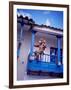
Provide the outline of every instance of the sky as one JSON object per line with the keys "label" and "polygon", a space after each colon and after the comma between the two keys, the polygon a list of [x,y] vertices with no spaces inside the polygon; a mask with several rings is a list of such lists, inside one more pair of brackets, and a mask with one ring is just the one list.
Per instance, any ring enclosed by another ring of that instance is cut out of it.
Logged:
{"label": "sky", "polygon": [[35,22],[37,24],[42,25],[42,24],[53,27],[63,29],[63,11],[56,11],[44,10],[40,10],[26,9],[17,9],[17,14],[19,15],[23,15],[23,17],[28,16],[28,18],[32,18]]}

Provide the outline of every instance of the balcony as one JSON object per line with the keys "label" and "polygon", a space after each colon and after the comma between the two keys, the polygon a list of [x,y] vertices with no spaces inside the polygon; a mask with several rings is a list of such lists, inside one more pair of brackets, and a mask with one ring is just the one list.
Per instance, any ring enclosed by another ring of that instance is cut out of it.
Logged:
{"label": "balcony", "polygon": [[[34,53],[33,54],[28,56],[28,60],[27,69],[27,74],[29,75],[33,75],[31,74],[36,75],[46,75],[54,77],[58,77],[62,78],[63,76],[63,64],[59,64],[56,62],[57,56],[54,56],[46,54],[42,55],[41,58],[39,58],[37,59]],[[51,60],[52,58],[53,60]],[[50,59],[50,60],[49,61],[49,59]],[[54,60],[54,59],[55,59],[56,60]]]}

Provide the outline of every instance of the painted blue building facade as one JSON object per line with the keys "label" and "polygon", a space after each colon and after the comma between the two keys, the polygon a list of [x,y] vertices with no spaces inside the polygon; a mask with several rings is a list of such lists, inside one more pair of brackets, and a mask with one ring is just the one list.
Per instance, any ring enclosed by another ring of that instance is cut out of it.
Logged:
{"label": "painted blue building facade", "polygon": [[[48,26],[43,25],[39,25],[31,23],[31,20],[30,23],[24,23],[21,19],[17,21],[21,21],[22,25],[21,23],[21,27],[20,40],[22,40],[22,38],[23,34],[22,36],[24,25],[28,25],[26,26],[30,28],[26,31],[30,31],[31,33],[31,44],[30,51],[28,55],[27,66],[27,74],[29,75],[33,74],[33,75],[37,74],[35,75],[49,75],[54,76],[63,77],[63,55],[60,53],[64,50],[61,48],[61,39],[63,39],[63,30]],[[47,34],[47,36],[48,38],[48,35],[53,36],[55,37],[57,41],[56,42],[56,46],[57,44],[56,50],[54,47],[54,49],[56,53],[53,55],[52,56],[52,52],[51,50],[50,54],[45,54],[44,52],[44,55],[42,59],[46,59],[45,60],[41,60],[40,58],[40,60],[36,60],[35,58],[34,51],[35,53],[34,47],[36,35],[39,31],[39,33],[43,33]],[[50,62],[46,62],[47,57],[50,57]]]}

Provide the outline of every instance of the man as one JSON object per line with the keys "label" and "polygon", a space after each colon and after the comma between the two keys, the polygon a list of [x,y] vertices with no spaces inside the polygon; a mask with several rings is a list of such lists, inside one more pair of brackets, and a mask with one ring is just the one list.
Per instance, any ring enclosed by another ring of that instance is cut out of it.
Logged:
{"label": "man", "polygon": [[45,48],[46,48],[46,40],[42,38],[38,43],[37,45],[33,45],[39,49],[35,52],[36,60],[40,60],[39,59],[41,60],[42,55],[43,56]]}

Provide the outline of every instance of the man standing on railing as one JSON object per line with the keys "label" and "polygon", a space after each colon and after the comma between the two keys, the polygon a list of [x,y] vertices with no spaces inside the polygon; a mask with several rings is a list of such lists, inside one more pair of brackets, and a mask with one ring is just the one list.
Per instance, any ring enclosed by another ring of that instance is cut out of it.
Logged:
{"label": "man standing on railing", "polygon": [[36,60],[41,60],[44,53],[44,51],[46,47],[46,40],[42,38],[41,41],[40,39],[37,45],[33,45],[39,49],[35,52]]}

